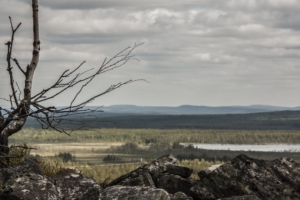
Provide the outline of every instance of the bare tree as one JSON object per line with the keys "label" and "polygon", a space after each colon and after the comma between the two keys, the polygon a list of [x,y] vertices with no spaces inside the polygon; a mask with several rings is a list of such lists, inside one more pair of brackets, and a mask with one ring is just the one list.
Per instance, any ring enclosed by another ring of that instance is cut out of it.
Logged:
{"label": "bare tree", "polygon": [[[79,103],[76,101],[84,89],[99,75],[115,69],[122,66],[132,59],[137,60],[132,54],[133,50],[141,44],[136,44],[121,51],[109,59],[105,59],[98,69],[89,75],[90,70],[80,71],[85,61],[72,70],[65,70],[57,79],[54,84],[32,96],[32,88],[34,72],[38,65],[40,52],[39,24],[38,9],[38,0],[32,0],[33,24],[33,47],[32,58],[30,64],[24,70],[20,65],[17,59],[12,57],[14,38],[15,33],[21,25],[21,23],[14,27],[10,16],[9,18],[12,32],[11,36],[11,40],[6,43],[7,47],[7,69],[10,79],[11,95],[7,98],[0,98],[10,103],[11,107],[10,109],[0,107],[0,158],[8,155],[9,151],[8,142],[8,138],[22,129],[28,117],[33,117],[39,122],[42,128],[46,129],[51,128],[59,132],[68,134],[72,131],[86,127],[87,123],[70,116],[79,115],[80,116],[97,112],[101,112],[100,108],[91,109],[84,107],[95,99],[114,90],[119,88],[124,85],[139,80],[129,80],[125,82],[121,82],[111,85],[110,87]],[[68,106],[64,107],[46,106],[42,105],[47,101],[57,98],[75,86],[78,86],[78,90],[74,92],[74,96]],[[12,64],[14,63],[24,76],[25,81],[23,93],[14,78]],[[77,125],[70,129],[64,128],[65,123]]]}

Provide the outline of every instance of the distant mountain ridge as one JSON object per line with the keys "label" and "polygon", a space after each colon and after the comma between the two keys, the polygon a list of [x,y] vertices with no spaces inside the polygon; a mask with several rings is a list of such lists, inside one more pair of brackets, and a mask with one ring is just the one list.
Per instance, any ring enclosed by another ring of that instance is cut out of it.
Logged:
{"label": "distant mountain ridge", "polygon": [[204,106],[182,105],[177,107],[157,106],[147,106],[125,105],[113,105],[111,106],[103,107],[102,110],[107,113],[122,114],[127,114],[150,115],[187,115],[222,114],[235,114],[258,113],[263,112],[286,111],[293,111],[300,110],[300,107],[285,107],[277,106],[261,105],[239,106],[222,106],[218,107]]}
{"label": "distant mountain ridge", "polygon": [[[260,113],[264,112],[287,111],[300,111],[300,106],[296,107],[287,107],[279,106],[261,105],[239,106],[215,106],[217,107],[209,106],[182,105],[177,107],[159,106],[147,106],[125,105],[113,105],[109,106],[104,106],[99,108],[105,112],[99,115],[106,116],[114,115],[112,116],[125,115],[199,115],[222,114],[241,114]],[[93,109],[98,108],[98,106],[86,106],[85,108]],[[9,109],[9,106],[1,106],[4,108]],[[61,106],[56,107],[61,109]]]}

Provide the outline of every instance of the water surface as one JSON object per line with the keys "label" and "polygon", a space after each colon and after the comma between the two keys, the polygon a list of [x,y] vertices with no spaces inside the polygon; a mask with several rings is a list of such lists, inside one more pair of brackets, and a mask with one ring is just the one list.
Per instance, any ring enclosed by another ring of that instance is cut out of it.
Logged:
{"label": "water surface", "polygon": [[[273,152],[287,152],[285,151],[294,152],[300,152],[300,144],[279,144],[259,145],[249,145],[229,144],[201,144],[195,143],[190,145],[194,146],[193,147],[201,149],[216,150],[221,150],[240,151],[254,151]],[[185,144],[185,146],[189,145],[190,144]]]}

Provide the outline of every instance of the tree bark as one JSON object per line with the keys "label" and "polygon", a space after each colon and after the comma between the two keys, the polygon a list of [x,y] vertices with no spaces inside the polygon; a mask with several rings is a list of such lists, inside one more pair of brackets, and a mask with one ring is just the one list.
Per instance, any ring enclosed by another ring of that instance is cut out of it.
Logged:
{"label": "tree bark", "polygon": [[[0,140],[0,154],[9,154],[8,141],[8,137],[22,129],[27,119],[30,108],[30,101],[31,97],[32,83],[34,72],[38,64],[39,60],[40,46],[39,33],[39,29],[38,6],[38,0],[32,0],[33,23],[33,49],[31,63],[27,67],[25,74],[25,78],[24,95],[23,99],[18,107],[18,119],[12,123],[6,126],[4,124],[1,129],[1,125],[0,127],[1,135]],[[1,124],[1,118],[0,120],[0,126]],[[1,113],[0,119],[2,115]]]}

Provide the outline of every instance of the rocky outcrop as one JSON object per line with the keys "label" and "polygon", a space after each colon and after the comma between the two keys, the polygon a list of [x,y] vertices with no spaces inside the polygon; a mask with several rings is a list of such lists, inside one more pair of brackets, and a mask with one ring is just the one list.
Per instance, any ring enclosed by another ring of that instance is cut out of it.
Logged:
{"label": "rocky outcrop", "polygon": [[28,200],[37,199],[61,199],[58,193],[57,192],[55,185],[41,175],[40,175],[33,173],[25,173],[27,174],[16,176],[14,176],[7,181],[2,189],[0,196],[0,199],[7,200],[13,200],[24,199]]}
{"label": "rocky outcrop", "polygon": [[134,186],[133,187],[129,186],[112,186],[105,189],[103,195],[102,199],[105,200],[156,200],[170,200],[169,194],[164,190],[150,187],[146,187]]}
{"label": "rocky outcrop", "polygon": [[98,200],[100,195],[103,191],[103,190],[93,179],[85,177],[84,175],[77,173],[64,173],[66,174],[61,174],[48,178],[55,186],[57,191],[59,195],[62,199],[83,199],[94,200]]}
{"label": "rocky outcrop", "polygon": [[[140,180],[139,185],[143,186],[152,181],[156,188],[161,188],[165,190],[170,194],[174,194],[178,192],[183,192],[188,198],[192,197],[196,200],[209,199],[284,199],[300,199],[300,165],[291,159],[287,158],[282,158],[279,160],[267,161],[250,158],[245,155],[240,155],[228,162],[221,165],[215,165],[203,170],[198,173],[200,181],[189,178],[192,170],[184,167],[176,166],[176,159],[171,154],[160,158],[147,165],[142,166],[136,170],[113,181],[108,185],[130,185],[130,180],[134,180],[134,177],[142,177],[147,173],[147,179]],[[149,178],[150,173],[152,180]]]}
{"label": "rocky outcrop", "polygon": [[300,165],[291,159],[287,158],[282,158],[279,160],[267,161],[250,158],[245,155],[240,155],[217,168],[209,174],[201,172],[199,172],[200,180],[191,188],[191,192],[193,192],[194,199],[202,199],[206,196],[211,195],[211,199],[220,198],[226,198],[234,196],[252,195],[262,199],[300,199]]}
{"label": "rocky outcrop", "polygon": [[94,180],[72,170],[65,173],[49,177],[42,176],[36,160],[28,160],[12,168],[0,169],[0,180],[3,186],[0,195],[0,200],[17,200],[21,199],[25,200],[38,199],[66,200],[70,199],[87,200],[173,200],[211,200],[215,199],[226,200],[248,200],[271,199],[285,199],[287,200],[300,199],[300,165],[292,159],[286,158],[271,161],[267,161],[250,158],[244,155],[240,155],[228,162],[221,165],[216,165],[198,172],[199,180],[189,178],[193,170],[176,165],[176,158],[172,155],[167,155],[158,159],[114,180],[104,189],[99,186]]}

